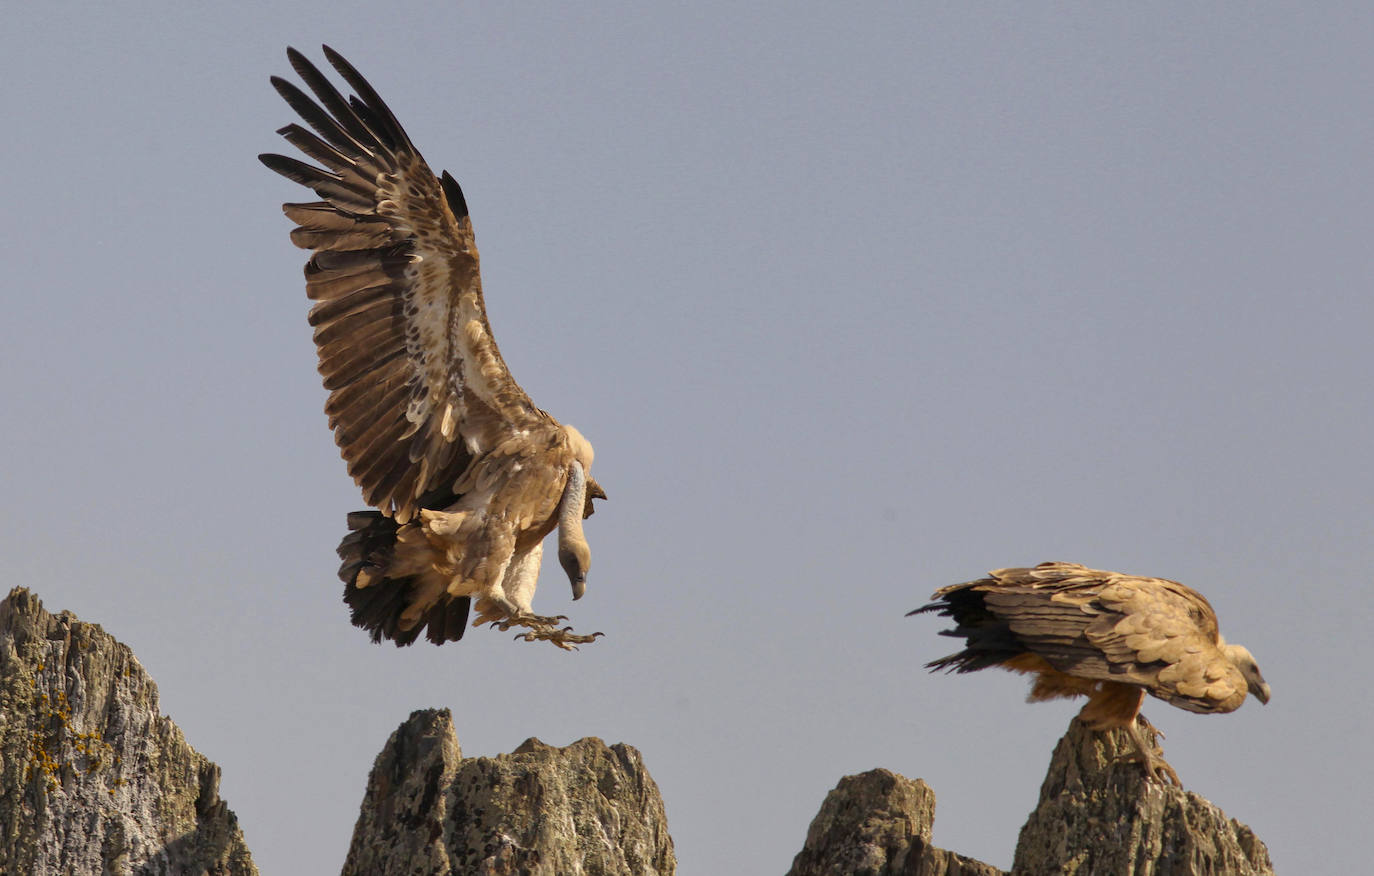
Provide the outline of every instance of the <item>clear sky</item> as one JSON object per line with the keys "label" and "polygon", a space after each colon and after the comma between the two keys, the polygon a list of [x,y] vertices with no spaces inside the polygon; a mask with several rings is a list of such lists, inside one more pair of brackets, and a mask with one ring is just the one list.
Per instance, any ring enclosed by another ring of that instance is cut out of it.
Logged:
{"label": "clear sky", "polygon": [[[451,707],[465,754],[496,755],[533,736],[561,746],[588,734],[637,746],[664,795],[683,874],[784,873],[824,795],[842,775],[881,766],[929,782],[938,796],[936,844],[1005,867],[1074,703],[1024,704],[1025,681],[1005,673],[932,677],[920,665],[954,648],[937,619],[902,617],[938,587],[999,567],[1054,559],[1184,580],[1212,599],[1226,635],[1256,653],[1275,698],[1224,716],[1195,716],[1152,700],[1145,706],[1185,784],[1257,830],[1281,872],[1359,872],[1369,861],[1363,826],[1374,806],[1369,675],[1374,326],[1374,11],[1364,4],[689,4],[307,3],[17,4],[0,30],[3,302],[0,544],[9,579],[126,641],[160,685],[163,709],[224,772],[222,788],[264,873],[330,873],[342,864],[372,758],[413,708]],[[534,606],[607,636],[575,655],[479,629],[454,646],[376,647],[348,623],[333,555],[347,512],[363,507],[326,428],[297,250],[278,204],[310,195],[258,165],[258,152],[291,150],[273,131],[294,117],[268,84],[293,44],[318,60],[321,41],[342,51],[374,82],[433,166],[459,178],[474,217],[492,326],[511,369],[536,402],[595,442],[597,477],[611,496],[586,528],[595,556],[587,596],[576,604],[552,562]]]}

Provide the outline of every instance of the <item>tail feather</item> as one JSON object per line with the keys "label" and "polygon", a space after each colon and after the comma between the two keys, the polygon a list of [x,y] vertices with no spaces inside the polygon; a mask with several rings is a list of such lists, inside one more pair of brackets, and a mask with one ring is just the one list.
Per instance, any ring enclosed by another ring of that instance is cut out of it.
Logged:
{"label": "tail feather", "polygon": [[425,616],[410,629],[401,629],[400,618],[411,605],[417,576],[390,577],[386,576],[394,552],[399,526],[395,520],[375,511],[361,511],[348,514],[349,532],[341,541],[337,550],[341,563],[338,575],[345,585],[344,600],[349,607],[353,624],[369,631],[372,642],[392,641],[399,647],[409,645],[416,641],[423,630],[434,644],[460,640],[466,630],[471,600],[467,597],[441,597]]}
{"label": "tail feather", "polygon": [[937,592],[935,601],[909,612],[908,616],[926,613],[933,613],[954,619],[956,628],[939,631],[939,635],[965,639],[965,649],[926,663],[925,668],[934,671],[966,673],[1000,665],[1028,651],[1026,646],[1019,641],[1006,622],[997,618],[985,606],[982,593],[969,588],[953,587]]}
{"label": "tail feather", "polygon": [[426,637],[434,644],[440,645],[448,641],[456,641],[461,639],[467,627],[471,598],[465,597],[449,598],[438,605],[430,614],[428,618]]}

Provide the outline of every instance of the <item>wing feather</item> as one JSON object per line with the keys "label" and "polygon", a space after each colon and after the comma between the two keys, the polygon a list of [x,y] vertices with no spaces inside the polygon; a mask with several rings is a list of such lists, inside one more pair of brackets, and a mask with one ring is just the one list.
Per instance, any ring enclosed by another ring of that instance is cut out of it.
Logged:
{"label": "wing feather", "polygon": [[332,312],[316,313],[313,317],[317,324],[313,339],[319,347],[338,341],[350,341],[368,330],[376,323],[394,319],[403,320],[403,315],[395,312],[395,301],[391,296],[384,296],[356,302],[351,308],[345,305],[333,308]]}
{"label": "wing feather", "polygon": [[[315,132],[345,155],[373,152],[369,144],[363,142],[347,131],[337,118],[324,109],[289,80],[274,76],[269,81],[287,103]],[[338,94],[321,74],[318,81],[324,84],[323,91],[316,94],[325,105],[333,103]],[[298,60],[313,70],[313,66],[301,55],[293,49],[288,48],[288,57],[296,68]]]}
{"label": "wing feather", "polygon": [[329,418],[330,426],[336,432],[336,437],[364,427],[370,411],[382,397],[400,389],[404,394],[401,398],[402,403],[409,397],[408,378],[408,364],[394,362],[367,381],[357,381],[332,393],[326,402],[325,411]]}
{"label": "wing feather", "polygon": [[[408,459],[402,443],[401,449],[384,458],[378,458],[368,471],[356,473],[349,469],[359,483],[373,482],[378,484],[371,493],[365,492],[363,497],[369,504],[380,508],[384,501],[395,495],[402,495],[397,485],[403,484],[418,474],[417,466]],[[397,503],[397,509],[391,514],[398,523],[405,523],[413,519],[415,505]],[[369,474],[375,476],[366,480]],[[381,493],[385,486],[387,493]]]}
{"label": "wing feather", "polygon": [[418,154],[412,142],[387,105],[375,91],[368,81],[341,55],[325,44],[322,48],[328,60],[352,88],[357,92],[359,100],[351,102],[362,106],[368,114],[374,131],[382,135],[385,141],[393,145],[400,151]]}
{"label": "wing feather", "polygon": [[[394,230],[387,222],[374,218],[358,217],[334,212],[326,203],[309,204],[285,204],[284,211],[288,217],[299,224],[291,233],[291,241],[300,248],[328,251],[352,251],[384,248],[398,243]],[[384,272],[379,272],[382,279],[388,278]],[[375,268],[371,264],[360,267]]]}
{"label": "wing feather", "polygon": [[364,190],[371,188],[371,181],[366,178],[358,168],[357,164],[337,149],[299,125],[293,123],[278,129],[278,133],[304,153],[327,167],[342,179]]}
{"label": "wing feather", "polygon": [[478,255],[462,190],[448,173],[436,178],[386,103],[348,61],[326,45],[325,57],[354,93],[346,96],[299,51],[288,49],[289,62],[311,94],[285,79],[272,77],[273,86],[304,123],[288,123],[278,133],[319,166],[281,155],[259,156],[268,168],[316,192],[320,202],[284,204],[283,211],[294,222],[293,243],[314,253],[306,265],[307,296],[317,302],[310,312],[324,385],[331,392],[325,408],[338,445],[367,502],[399,520],[411,518],[420,503],[453,500],[452,491],[473,463],[511,435],[559,428],[554,420],[536,407],[510,375],[491,333],[481,290]]}
{"label": "wing feather", "polygon": [[[365,483],[387,484],[401,480],[412,465],[402,452],[386,457],[379,457],[369,460],[371,464],[366,470],[360,471],[349,470],[358,482]],[[370,492],[364,492],[364,499],[368,504],[379,507],[384,497],[381,493],[381,487],[377,486]],[[393,513],[392,517],[403,524],[410,519],[403,509]],[[368,475],[376,475],[369,479]]]}
{"label": "wing feather", "polygon": [[[351,462],[358,456],[356,452],[368,449],[381,432],[395,433],[391,441],[398,441],[410,424],[402,412],[411,391],[405,383],[384,385],[378,393],[361,396],[351,405],[339,414],[340,425],[335,429],[335,436],[351,466],[369,461],[358,457],[358,463]],[[385,447],[376,447],[372,453],[364,454],[369,457],[391,452]],[[404,448],[400,448],[398,452],[404,452]]]}
{"label": "wing feather", "polygon": [[[373,318],[376,323],[404,330],[403,314],[396,309],[389,285],[380,284],[356,289],[346,294],[320,301],[311,308],[308,315],[309,324],[318,327],[366,310],[373,310]],[[331,342],[328,337],[318,341],[321,348]]]}
{"label": "wing feather", "polygon": [[320,356],[319,370],[324,377],[323,383],[324,389],[333,390],[342,388],[399,359],[404,355],[404,350],[379,346],[375,348],[361,346],[356,348],[348,348],[339,357]]}
{"label": "wing feather", "polygon": [[371,206],[373,199],[370,188],[360,178],[353,175],[346,179],[340,175],[319,169],[291,157],[270,154],[262,159],[264,164],[281,175],[310,188],[336,207],[356,212],[365,212]]}
{"label": "wing feather", "polygon": [[361,355],[369,352],[380,353],[384,351],[404,351],[404,328],[395,319],[376,322],[358,334],[358,344],[351,344],[349,339],[342,339],[326,342],[318,346],[318,352],[322,374],[330,373],[325,363],[331,361],[343,361],[346,353],[353,352]]}
{"label": "wing feather", "polygon": [[348,462],[348,471],[361,484],[379,484],[384,482],[374,475],[390,472],[397,467],[408,464],[402,437],[409,424],[402,417],[390,417],[379,420],[352,436],[348,444],[340,444],[341,453]]}
{"label": "wing feather", "polygon": [[354,145],[364,150],[373,151],[383,146],[383,142],[357,117],[350,104],[321,71],[303,54],[292,48],[287,48],[288,59],[295,71],[322,103],[327,123],[339,134],[346,137]]}

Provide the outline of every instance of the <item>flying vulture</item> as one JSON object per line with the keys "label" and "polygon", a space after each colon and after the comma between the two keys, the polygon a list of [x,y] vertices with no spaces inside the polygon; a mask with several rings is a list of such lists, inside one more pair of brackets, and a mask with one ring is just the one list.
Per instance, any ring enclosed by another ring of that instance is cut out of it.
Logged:
{"label": "flying vulture", "polygon": [[423,632],[435,645],[462,638],[474,598],[478,623],[527,630],[519,638],[572,648],[601,634],[580,635],[531,609],[545,537],[558,527],[558,556],[577,600],[584,594],[590,554],[581,523],[604,492],[591,476],[594,449],[579,432],[537,407],[511,376],[494,340],[484,306],[473,229],[461,187],[446,171],[437,178],[384,102],[348,61],[325,45],[324,55],[355,94],[346,97],[299,51],[288,49],[290,63],[316,99],[284,79],[272,77],[274,87],[311,130],[293,122],[277,132],[320,166],[271,153],[258,156],[268,168],[314,191],[321,201],[284,204],[293,244],[314,251],[304,267],[322,381],[329,394],[325,410],[349,472],[374,510],[348,514],[349,531],[338,549],[352,623],[370,631],[373,641],[409,645]]}
{"label": "flying vulture", "polygon": [[1083,695],[1089,698],[1078,717],[1092,729],[1126,728],[1149,776],[1179,784],[1178,776],[1157,751],[1147,747],[1137,721],[1144,692],[1194,713],[1225,713],[1239,708],[1249,692],[1266,704],[1271,694],[1252,655],[1242,646],[1228,643],[1220,636],[1215,612],[1202,594],[1174,581],[1090,569],[1078,564],[1050,562],[1031,568],[1000,568],[977,580],[942,588],[932,595],[933,602],[907,614],[933,612],[953,619],[957,626],[940,634],[965,638],[965,649],[927,664],[927,668],[965,673],[995,666],[1036,676],[1027,700],[1032,702]]}

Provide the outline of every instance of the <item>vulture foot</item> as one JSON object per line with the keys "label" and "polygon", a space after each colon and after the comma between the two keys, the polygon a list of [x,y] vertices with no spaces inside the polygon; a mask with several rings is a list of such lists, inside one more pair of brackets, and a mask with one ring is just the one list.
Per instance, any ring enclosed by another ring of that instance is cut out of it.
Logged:
{"label": "vulture foot", "polygon": [[605,633],[597,632],[589,635],[573,634],[571,626],[558,628],[551,625],[546,627],[534,627],[529,631],[518,635],[514,638],[530,642],[543,640],[551,642],[563,650],[578,650],[576,646],[593,642]]}
{"label": "vulture foot", "polygon": [[1120,755],[1116,760],[1141,763],[1147,778],[1166,784],[1181,788],[1182,784],[1175,770],[1164,760],[1162,750],[1158,745],[1148,745],[1142,728],[1147,728],[1159,738],[1163,738],[1163,734],[1156,730],[1143,715],[1138,715],[1137,720],[1132,722],[1126,729],[1137,749],[1137,753]]}
{"label": "vulture foot", "polygon": [[565,650],[577,650],[576,645],[590,643],[603,634],[599,632],[589,635],[574,634],[571,626],[559,627],[560,623],[569,620],[565,615],[543,616],[522,612],[511,614],[504,614],[494,607],[478,617],[474,624],[487,623],[500,630],[507,631],[513,628],[527,628],[527,632],[517,633],[515,638],[530,642],[537,641],[549,641]]}

